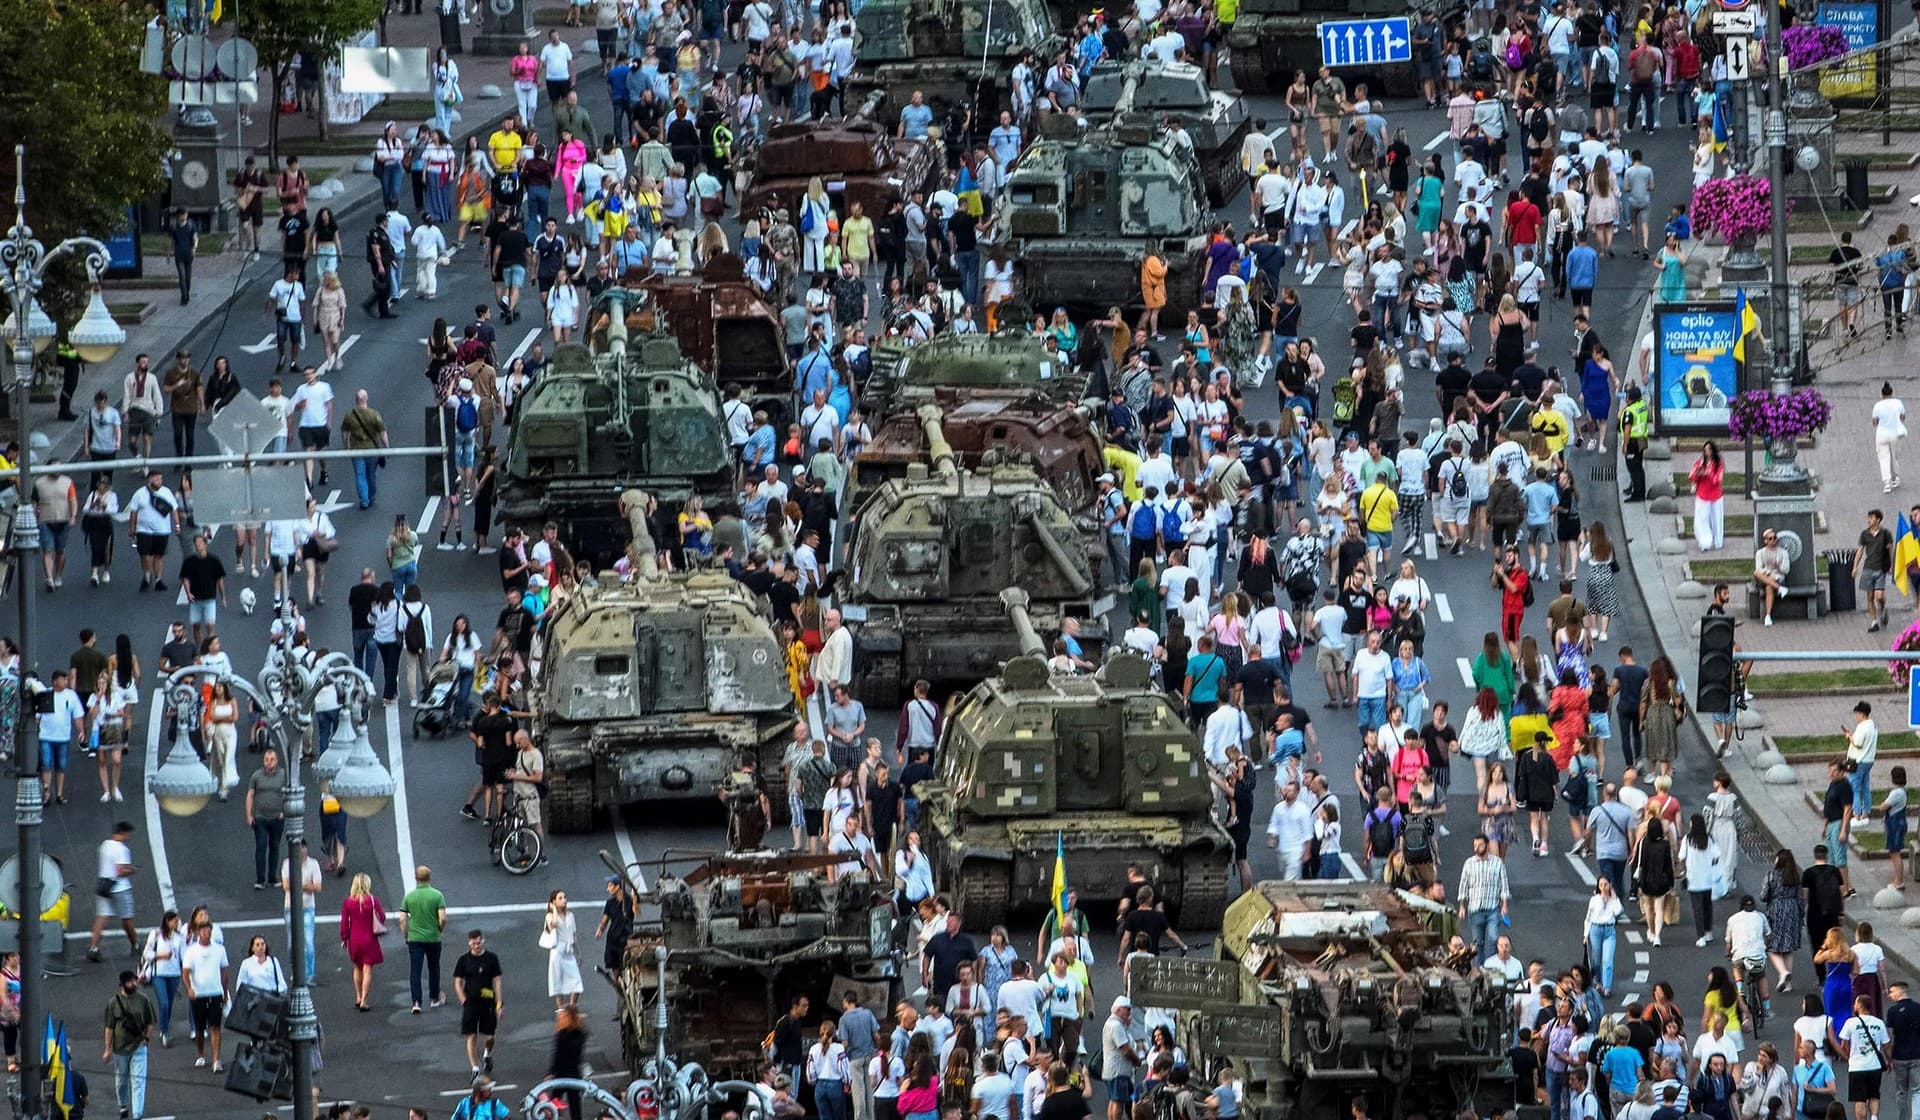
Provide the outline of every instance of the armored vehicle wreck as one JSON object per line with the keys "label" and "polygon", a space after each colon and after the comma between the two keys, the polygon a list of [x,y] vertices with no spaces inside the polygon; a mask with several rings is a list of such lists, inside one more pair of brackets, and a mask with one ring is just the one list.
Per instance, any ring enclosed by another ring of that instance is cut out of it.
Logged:
{"label": "armored vehicle wreck", "polygon": [[1339,1120],[1355,1097],[1366,1098],[1370,1116],[1451,1115],[1470,1107],[1485,1115],[1496,1100],[1510,1106],[1512,1073],[1505,1054],[1512,1031],[1509,993],[1503,976],[1447,959],[1446,940],[1434,927],[1448,908],[1374,882],[1267,881],[1233,902],[1226,911],[1213,960],[1161,958],[1129,962],[1129,987],[1136,1006],[1174,1010],[1194,1067],[1212,1069],[1229,1060],[1244,1076],[1243,1115],[1250,1120]]}
{"label": "armored vehicle wreck", "polygon": [[[693,864],[668,867],[642,901],[658,905],[658,919],[640,924],[626,946],[625,967],[615,975],[623,1052],[636,1073],[654,1053],[662,997],[677,1058],[701,1064],[713,1077],[756,1080],[766,1060],[761,1048],[767,1027],[800,995],[808,995],[815,1009],[838,1008],[841,995],[853,990],[867,1008],[890,1009],[901,995],[900,960],[894,945],[890,885],[863,872],[838,869],[843,857],[780,855],[763,852],[708,857]],[[664,976],[656,950],[667,949]]]}
{"label": "armored vehicle wreck", "polygon": [[1081,899],[1117,898],[1125,887],[1127,865],[1139,864],[1172,908],[1176,924],[1188,930],[1210,929],[1219,921],[1226,898],[1231,839],[1211,815],[1213,796],[1199,742],[1161,689],[1153,687],[1147,662],[1130,654],[1115,654],[1095,675],[1052,675],[1021,590],[1011,587],[999,597],[1021,640],[1021,653],[963,696],[944,724],[935,779],[918,787],[923,838],[941,888],[953,892],[958,909],[980,928],[1004,922],[1010,910],[1044,908],[1049,899],[1057,843],[1062,845]]}
{"label": "armored vehicle wreck", "polygon": [[[1297,69],[1315,75],[1323,57],[1319,26],[1322,21],[1408,16],[1411,25],[1417,25],[1422,13],[1430,8],[1439,12],[1444,26],[1457,24],[1466,6],[1453,0],[1349,0],[1331,10],[1302,5],[1300,0],[1243,0],[1237,17],[1227,34],[1229,62],[1235,86],[1244,93],[1278,92],[1286,87]],[[1395,97],[1413,96],[1420,90],[1411,62],[1343,67],[1337,72],[1350,88],[1365,81],[1371,94]]]}
{"label": "armored vehicle wreck", "polygon": [[[1098,495],[1097,477],[1105,471],[1102,443],[1083,406],[1062,406],[1037,396],[974,396],[942,388],[933,395],[941,414],[941,431],[962,466],[970,470],[1007,462],[1026,462],[1053,487],[1065,509],[1081,524],[1084,534]],[[873,428],[873,439],[857,454],[847,485],[847,507],[857,509],[864,496],[892,479],[904,479],[914,464],[926,462],[926,434],[917,414],[896,413]]]}
{"label": "armored vehicle wreck", "polygon": [[852,76],[851,91],[860,97],[875,89],[885,93],[894,111],[908,102],[915,90],[943,109],[963,102],[973,106],[976,121],[996,121],[1008,77],[1023,52],[1033,50],[1042,60],[1052,58],[1058,38],[1046,0],[868,0],[855,15],[856,50],[861,63]]}
{"label": "armored vehicle wreck", "polygon": [[740,257],[730,253],[715,256],[695,275],[649,273],[641,284],[649,300],[663,313],[664,324],[689,359],[710,373],[720,386],[736,384],[746,387],[755,408],[767,407],[778,428],[784,422],[792,389],[792,378],[777,308],[771,306],[746,277]]}
{"label": "armored vehicle wreck", "polygon": [[1147,113],[1156,121],[1178,119],[1193,144],[1212,206],[1222,206],[1245,185],[1246,175],[1240,165],[1240,148],[1253,126],[1245,104],[1238,95],[1209,89],[1203,68],[1184,62],[1143,61],[1127,63],[1103,63],[1095,67],[1082,96],[1081,109],[1092,120],[1102,121],[1129,110]]}
{"label": "armored vehicle wreck", "polygon": [[794,722],[793,701],[782,670],[782,651],[764,602],[721,570],[661,574],[654,568],[644,495],[631,491],[622,502],[632,512],[637,578],[624,584],[609,575],[560,602],[543,621],[542,649],[528,693],[535,742],[545,753],[548,823],[555,831],[586,831],[601,809],[636,801],[711,798],[743,756],[754,758],[773,791],[772,800],[784,805],[780,765],[784,742]]}
{"label": "armored vehicle wreck", "polygon": [[903,680],[974,681],[1020,650],[1018,630],[1007,620],[998,597],[1002,588],[1024,588],[1033,595],[1035,625],[1057,632],[1068,617],[1081,621],[1083,645],[1097,651],[1105,639],[1101,620],[1112,603],[1100,597],[1081,532],[1053,487],[1026,464],[1008,463],[962,472],[943,433],[939,408],[925,405],[918,411],[933,473],[920,467],[874,491],[856,511],[842,615],[854,628],[857,671],[853,684],[865,704],[884,707],[897,703]]}
{"label": "armored vehicle wreck", "polygon": [[875,118],[883,99],[877,94],[869,96],[859,111],[839,121],[786,124],[772,128],[754,156],[752,177],[741,198],[741,213],[753,213],[763,207],[796,213],[812,179],[820,178],[827,187],[836,213],[843,216],[856,201],[877,225],[894,197],[905,199],[916,189],[929,189],[944,165],[939,147],[931,142],[895,138],[893,130]]}
{"label": "armored vehicle wreck", "polygon": [[627,307],[635,298],[634,290],[615,286],[602,293],[593,308],[593,347],[572,344],[558,347],[548,368],[520,400],[508,443],[499,500],[500,521],[536,528],[547,520],[557,522],[570,551],[596,568],[609,565],[626,545],[625,523],[615,501],[623,490],[640,487],[671,506],[697,493],[711,504],[733,496],[730,450],[712,376],[686,359],[677,341],[663,332],[629,335]]}
{"label": "armored vehicle wreck", "polygon": [[1087,130],[1059,113],[1011,171],[1002,215],[1015,253],[1017,295],[1031,308],[1044,309],[1059,305],[1098,312],[1139,305],[1142,262],[1150,251],[1158,253],[1167,266],[1167,314],[1177,317],[1200,303],[1210,213],[1203,176],[1193,153],[1178,146],[1141,114],[1129,113],[1109,124]]}
{"label": "armored vehicle wreck", "polygon": [[1037,396],[1063,404],[1079,403],[1087,380],[1066,355],[1049,351],[1041,339],[1020,331],[984,335],[941,334],[918,344],[896,337],[881,340],[871,348],[872,368],[862,388],[862,397],[871,404],[876,418],[909,413],[945,389],[955,400],[987,395]]}

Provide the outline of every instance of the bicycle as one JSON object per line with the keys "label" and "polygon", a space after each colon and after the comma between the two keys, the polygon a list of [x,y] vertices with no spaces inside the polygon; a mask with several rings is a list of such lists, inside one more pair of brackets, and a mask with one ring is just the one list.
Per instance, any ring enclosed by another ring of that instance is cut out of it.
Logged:
{"label": "bicycle", "polygon": [[1756,1032],[1765,1026],[1768,1017],[1766,983],[1767,962],[1763,957],[1744,960],[1733,960],[1732,967],[1738,998],[1746,1012],[1752,1029]]}
{"label": "bicycle", "polygon": [[543,853],[543,837],[528,823],[521,806],[521,799],[509,791],[501,814],[490,827],[488,841],[492,862],[514,875],[525,875],[540,863]]}

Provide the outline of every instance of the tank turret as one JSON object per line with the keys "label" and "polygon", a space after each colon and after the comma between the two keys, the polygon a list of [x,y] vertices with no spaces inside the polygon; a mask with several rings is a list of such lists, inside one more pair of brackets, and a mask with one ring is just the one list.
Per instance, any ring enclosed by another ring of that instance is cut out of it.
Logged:
{"label": "tank turret", "polygon": [[867,0],[855,14],[856,51],[861,63],[849,80],[856,96],[869,88],[884,91],[892,108],[907,104],[914,92],[921,92],[942,120],[960,106],[972,107],[975,121],[994,121],[1002,108],[1008,78],[1023,52],[1033,50],[1039,58],[1051,58],[1061,43],[1045,0]]}
{"label": "tank turret", "polygon": [[1083,114],[1097,122],[1137,114],[1150,123],[1172,119],[1180,122],[1201,168],[1209,202],[1218,208],[1242,188],[1247,176],[1240,166],[1240,149],[1252,126],[1247,108],[1239,95],[1210,89],[1203,68],[1184,62],[1139,61],[1096,65],[1080,101]]}
{"label": "tank turret", "polygon": [[1471,955],[1448,950],[1451,908],[1379,883],[1342,881],[1267,882],[1245,893],[1226,909],[1212,959],[1136,958],[1128,961],[1128,988],[1135,1005],[1173,1011],[1185,1027],[1183,1038],[1195,1068],[1216,1068],[1230,1060],[1248,1087],[1240,1106],[1246,1120],[1310,1120],[1343,1114],[1357,1090],[1364,1090],[1374,1115],[1453,1115],[1469,1109],[1481,1116],[1511,1106],[1513,1073],[1505,1052],[1513,1027],[1506,977],[1476,967]]}
{"label": "tank turret", "polygon": [[1148,662],[1130,653],[1116,653],[1092,676],[1050,673],[1022,591],[1010,588],[999,599],[1019,637],[1020,653],[960,698],[943,727],[935,779],[920,785],[922,833],[941,888],[952,892],[968,923],[985,927],[1004,922],[1010,911],[1046,906],[1057,844],[1064,853],[1073,883],[1083,900],[1114,898],[1124,889],[1128,864],[1140,866],[1185,929],[1211,930],[1225,903],[1231,840],[1212,816],[1213,795],[1199,742],[1164,692],[1154,686]]}
{"label": "tank turret", "polygon": [[[943,156],[934,142],[894,137],[893,130],[872,116],[857,115],[838,121],[792,123],[775,126],[754,153],[751,179],[741,198],[741,213],[753,213],[764,207],[798,214],[799,203],[815,177],[826,183],[834,210],[844,219],[852,203],[861,203],[865,214],[879,224],[892,200],[930,186],[944,166]],[[861,112],[878,114],[880,104],[870,94]]]}
{"label": "tank turret", "polygon": [[[1467,5],[1454,0],[1346,0],[1332,17],[1317,8],[1303,7],[1298,0],[1243,0],[1236,19],[1227,31],[1228,54],[1235,88],[1247,93],[1277,92],[1285,87],[1297,69],[1315,75],[1323,57],[1318,24],[1329,18],[1358,20],[1368,18],[1407,17],[1416,26],[1425,10],[1438,13],[1450,36],[1461,21]],[[1358,82],[1365,82],[1371,95],[1394,97],[1412,96],[1420,92],[1412,63],[1341,66],[1336,72],[1350,89]]]}
{"label": "tank turret", "polygon": [[646,526],[647,494],[629,489],[619,503],[635,526],[635,581],[623,584],[610,576],[558,602],[542,621],[542,648],[528,692],[535,740],[546,754],[548,823],[559,832],[588,830],[599,810],[628,802],[709,798],[744,756],[752,756],[782,806],[781,751],[795,720],[791,693],[781,670],[783,654],[765,602],[721,571],[661,573],[652,564],[652,541]]}

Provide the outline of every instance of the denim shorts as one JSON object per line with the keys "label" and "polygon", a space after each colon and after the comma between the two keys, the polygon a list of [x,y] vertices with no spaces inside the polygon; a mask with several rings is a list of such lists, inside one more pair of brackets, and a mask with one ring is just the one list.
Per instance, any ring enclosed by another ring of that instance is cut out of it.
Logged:
{"label": "denim shorts", "polygon": [[511,289],[524,287],[527,276],[527,268],[523,265],[509,265],[503,267],[501,281],[504,286]]}
{"label": "denim shorts", "polygon": [[61,552],[65,550],[71,522],[67,521],[50,522],[44,521],[39,524],[40,548],[46,552]]}
{"label": "denim shorts", "polygon": [[1392,531],[1376,531],[1368,530],[1365,534],[1367,543],[1370,547],[1384,550],[1391,548],[1393,537]]}
{"label": "denim shorts", "polygon": [[53,741],[40,739],[40,764],[42,770],[63,773],[67,771],[70,745],[70,740]]}
{"label": "denim shorts", "polygon": [[193,600],[189,605],[189,620],[191,624],[211,626],[215,625],[217,617],[217,600],[210,598]]}
{"label": "denim shorts", "polygon": [[1892,816],[1888,817],[1885,824],[1885,850],[1890,853],[1904,852],[1909,820],[1904,813],[1896,817]]}
{"label": "denim shorts", "polygon": [[477,430],[456,433],[454,447],[456,467],[462,469],[474,468],[477,460]]}

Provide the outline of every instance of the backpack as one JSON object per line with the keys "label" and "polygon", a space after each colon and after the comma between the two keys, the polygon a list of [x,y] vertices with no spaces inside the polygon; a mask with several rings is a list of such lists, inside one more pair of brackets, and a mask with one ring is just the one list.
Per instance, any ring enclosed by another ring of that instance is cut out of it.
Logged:
{"label": "backpack", "polygon": [[1169,546],[1184,544],[1186,540],[1184,529],[1184,520],[1180,515],[1178,501],[1161,506],[1161,535]]}
{"label": "backpack", "polygon": [[1595,84],[1609,84],[1613,82],[1615,76],[1613,72],[1615,64],[1612,60],[1614,56],[1603,49],[1595,54],[1594,79]]}
{"label": "backpack", "polygon": [[804,234],[810,234],[816,227],[815,208],[811,201],[802,201],[799,225],[799,231]]}
{"label": "backpack", "polygon": [[1531,608],[1535,603],[1535,596],[1533,582],[1530,578],[1523,588],[1523,602],[1526,607]]}
{"label": "backpack", "polygon": [[1417,865],[1424,865],[1432,862],[1433,857],[1432,846],[1433,825],[1431,819],[1421,814],[1409,820],[1402,834],[1403,848],[1407,863]]}
{"label": "backpack", "polygon": [[1537,106],[1529,112],[1528,121],[1528,135],[1537,145],[1544,144],[1550,135],[1552,123],[1550,113],[1542,107]]}
{"label": "backpack", "polygon": [[1523,46],[1524,36],[1515,36],[1509,39],[1506,49],[1506,64],[1509,69],[1516,70],[1522,69],[1526,61],[1526,56]]}
{"label": "backpack", "polygon": [[1152,1109],[1153,1120],[1180,1120],[1178,1093],[1173,1087],[1163,1082],[1154,1089],[1150,1101]]}
{"label": "backpack", "polygon": [[1369,849],[1374,858],[1382,858],[1394,848],[1398,833],[1397,821],[1398,810],[1390,810],[1382,817],[1380,809],[1376,808],[1368,813],[1366,821]]}
{"label": "backpack", "polygon": [[[1477,81],[1491,81],[1494,77],[1494,60],[1489,50],[1483,45],[1477,45],[1470,57],[1469,67],[1471,76]],[[1513,46],[1510,42],[1508,51],[1512,52]]]}
{"label": "backpack", "polygon": [[456,424],[457,430],[464,433],[474,431],[479,425],[479,417],[476,399],[469,396],[460,398],[456,413]]}
{"label": "backpack", "polygon": [[1332,414],[1334,420],[1343,423],[1350,422],[1356,413],[1358,392],[1354,380],[1349,377],[1342,377],[1336,381],[1333,390],[1334,400]]}
{"label": "backpack", "polygon": [[426,651],[426,634],[424,624],[425,605],[422,604],[418,613],[402,609],[407,619],[404,635],[405,648],[408,653],[421,654]]}
{"label": "backpack", "polygon": [[1141,540],[1151,540],[1155,533],[1155,511],[1152,506],[1143,501],[1133,511],[1129,519],[1129,534],[1132,539]]}
{"label": "backpack", "polygon": [[1448,495],[1456,500],[1468,497],[1468,486],[1464,473],[1464,467],[1459,458],[1455,457],[1449,461],[1454,464],[1455,472],[1448,485]]}

